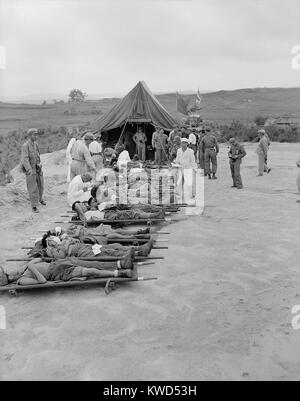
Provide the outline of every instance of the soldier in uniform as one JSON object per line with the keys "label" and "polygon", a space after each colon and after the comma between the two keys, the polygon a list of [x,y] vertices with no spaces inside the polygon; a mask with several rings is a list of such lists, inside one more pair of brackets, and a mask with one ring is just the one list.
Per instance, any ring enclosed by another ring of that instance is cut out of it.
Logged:
{"label": "soldier in uniform", "polygon": [[133,137],[133,141],[135,142],[136,146],[136,152],[138,156],[141,161],[145,162],[146,158],[146,145],[147,139],[146,135],[142,130],[140,127]]}
{"label": "soldier in uniform", "polygon": [[246,152],[243,146],[237,142],[235,138],[231,138],[229,141],[230,145],[230,149],[228,154],[230,161],[230,165],[231,173],[233,181],[233,188],[242,189],[243,187],[242,181],[240,173],[240,166],[242,162],[242,158],[246,156]]}
{"label": "soldier in uniform", "polygon": [[21,164],[23,172],[26,174],[26,180],[27,188],[30,199],[32,210],[34,213],[38,213],[39,211],[37,207],[39,203],[46,206],[46,202],[43,200],[44,184],[44,179],[43,175],[41,162],[40,157],[40,153],[38,145],[36,141],[37,139],[38,130],[34,128],[28,129],[27,136],[28,140],[24,143],[22,147]]}
{"label": "soldier in uniform", "polygon": [[167,143],[168,137],[165,133],[164,135],[164,130],[161,128],[153,134],[152,141],[152,145],[155,150],[155,154],[156,156],[155,160],[158,165],[161,166],[161,164],[165,162],[167,158],[167,152],[166,154],[167,148]]}
{"label": "soldier in uniform", "polygon": [[206,131],[205,135],[202,140],[200,146],[201,149],[204,153],[204,173],[206,177],[207,175],[209,179],[217,179],[216,175],[217,169],[217,155],[219,151],[219,146],[217,140],[215,136],[211,134],[210,129],[211,128],[207,128]]}

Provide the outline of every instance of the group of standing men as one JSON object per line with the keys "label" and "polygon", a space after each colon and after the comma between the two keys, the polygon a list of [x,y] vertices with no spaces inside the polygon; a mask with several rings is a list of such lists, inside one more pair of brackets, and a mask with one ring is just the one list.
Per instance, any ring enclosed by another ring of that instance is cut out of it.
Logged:
{"label": "group of standing men", "polygon": [[[219,146],[216,138],[209,127],[202,130],[200,135],[182,133],[179,129],[174,129],[168,137],[162,129],[157,129],[152,135],[152,146],[155,150],[155,161],[160,166],[165,160],[173,161],[178,160],[178,150],[184,148],[182,157],[187,155],[185,147],[190,148],[194,153],[195,161],[204,171],[204,175],[211,179],[217,179],[217,156],[219,152]],[[113,149],[107,147],[104,152],[100,133],[94,136],[91,132],[87,132],[82,139],[71,139],[67,149],[67,158],[69,162],[69,181],[78,176],[88,173],[95,177],[96,173],[103,167],[110,166],[117,158]],[[22,146],[21,169],[26,175],[26,182],[33,212],[38,213],[38,204],[46,205],[43,195],[44,189],[44,181],[39,148],[37,143],[38,129],[32,128],[27,131],[27,140]],[[245,149],[234,137],[229,140],[230,147],[229,154],[230,168],[233,181],[233,186],[239,189],[243,188],[240,170],[242,160],[246,153]],[[270,140],[265,130],[261,128],[258,132],[258,146],[256,151],[258,156],[258,177],[271,171],[267,164]],[[147,135],[139,128],[133,139],[136,145],[138,159],[145,162]]]}

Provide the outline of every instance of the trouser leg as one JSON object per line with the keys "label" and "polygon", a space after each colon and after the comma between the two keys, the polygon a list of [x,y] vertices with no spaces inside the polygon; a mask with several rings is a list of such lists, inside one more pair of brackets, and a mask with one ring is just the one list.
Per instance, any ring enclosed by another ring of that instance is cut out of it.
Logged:
{"label": "trouser leg", "polygon": [[210,150],[210,158],[212,166],[212,173],[215,174],[216,174],[217,170],[217,156],[216,151],[212,150]]}
{"label": "trouser leg", "polygon": [[96,261],[87,261],[70,258],[70,259],[74,265],[76,265],[87,268],[94,268],[100,270],[115,270],[118,268],[117,261],[106,262]]}
{"label": "trouser leg", "polygon": [[264,169],[264,155],[261,153],[259,153],[258,156],[258,171],[259,175],[263,175]]}
{"label": "trouser leg", "polygon": [[237,188],[242,188],[243,186],[242,180],[240,172],[241,161],[240,160],[236,160],[236,162],[234,164],[234,173],[235,181]]}
{"label": "trouser leg", "polygon": [[146,147],[147,146],[143,145],[142,150],[142,161],[145,162],[146,160]]}
{"label": "trouser leg", "polygon": [[235,162],[231,161],[230,162],[230,166],[231,174],[233,182],[233,185],[236,186],[235,175]]}
{"label": "trouser leg", "polygon": [[44,176],[39,174],[37,174],[37,183],[39,194],[39,201],[41,202],[43,200],[44,186]]}
{"label": "trouser leg", "polygon": [[204,169],[205,164],[204,163],[204,152],[200,150],[199,151],[199,160],[200,168],[203,169]]}
{"label": "trouser leg", "polygon": [[39,202],[39,190],[37,180],[37,175],[35,174],[31,174],[33,175],[26,175],[26,180],[27,188],[31,204],[32,207],[37,207]]}
{"label": "trouser leg", "polygon": [[206,149],[204,155],[204,166],[205,174],[211,174],[210,163],[210,153],[209,149]]}
{"label": "trouser leg", "polygon": [[162,162],[162,151],[161,149],[157,149],[157,163],[160,165]]}

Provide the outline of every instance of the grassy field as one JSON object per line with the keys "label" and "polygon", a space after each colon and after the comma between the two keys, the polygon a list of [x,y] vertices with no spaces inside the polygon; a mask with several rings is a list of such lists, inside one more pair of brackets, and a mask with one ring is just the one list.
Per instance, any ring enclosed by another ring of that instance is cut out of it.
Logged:
{"label": "grassy field", "polygon": [[[17,165],[20,159],[21,146],[24,141],[23,131],[31,127],[35,127],[44,132],[40,137],[39,142],[41,152],[44,153],[62,149],[67,146],[68,140],[67,129],[73,127],[79,128],[95,122],[96,118],[105,113],[120,100],[116,98],[105,98],[100,100],[88,101],[79,104],[63,103],[48,104],[44,105],[26,104],[0,103],[0,184],[5,182],[8,171]],[[260,89],[245,89],[233,91],[221,91],[213,93],[203,94],[203,108],[201,112],[203,119],[212,121],[229,126],[233,120],[238,120],[245,124],[253,122],[256,116],[261,115],[273,118],[287,116],[297,123],[300,115],[300,88],[282,89],[273,89],[264,88]],[[174,117],[180,119],[185,116],[176,112],[176,94],[170,93],[156,96],[162,104]],[[230,129],[228,133],[222,131],[224,137],[236,135],[243,140],[251,140],[252,136],[243,128],[238,130]],[[285,140],[287,133],[272,136],[276,140]],[[195,95],[183,95],[193,102]],[[296,140],[286,140],[293,142],[298,141]],[[239,133],[245,131],[243,135]]]}
{"label": "grassy field", "polygon": [[[222,91],[211,93],[203,94],[203,108],[201,113],[204,119],[213,120],[221,124],[229,123],[234,119],[244,122],[252,121],[258,115],[265,115],[269,117],[273,117],[288,116],[296,120],[300,115],[300,88],[283,89],[281,88],[276,89],[263,88],[259,89],[244,89],[233,91]],[[76,105],[64,104],[37,105],[0,103],[0,136],[14,130],[22,130],[33,126],[42,129],[49,127],[72,126],[76,126],[84,124],[88,122],[92,122],[103,113],[107,112],[111,107],[117,103],[119,99],[113,98],[108,98],[95,101],[90,101]],[[156,96],[162,104],[173,116],[177,117],[176,106],[176,94],[173,93]],[[194,98],[194,96],[188,95],[184,97]],[[179,118],[184,117],[180,113]]]}

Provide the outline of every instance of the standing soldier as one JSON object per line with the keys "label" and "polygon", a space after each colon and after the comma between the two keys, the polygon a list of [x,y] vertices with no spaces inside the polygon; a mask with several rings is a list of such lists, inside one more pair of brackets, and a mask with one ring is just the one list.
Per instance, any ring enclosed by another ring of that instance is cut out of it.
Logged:
{"label": "standing soldier", "polygon": [[90,153],[95,164],[97,172],[103,168],[103,154],[101,137],[102,135],[101,133],[97,133],[94,138],[94,141],[90,143],[89,148]]}
{"label": "standing soldier", "polygon": [[[209,179],[217,179],[216,175],[217,169],[217,155],[219,151],[219,146],[216,137],[210,133],[210,128],[206,128],[206,132],[201,142],[200,147],[201,148],[203,153],[204,153],[204,174],[206,177],[207,175]],[[212,169],[211,167],[212,164]]]}
{"label": "standing soldier", "polygon": [[133,136],[133,141],[135,142],[136,146],[136,152],[138,156],[141,161],[145,162],[146,158],[146,145],[147,139],[146,135],[142,130],[139,126],[137,133]]}
{"label": "standing soldier", "polygon": [[258,131],[259,143],[256,152],[258,156],[258,175],[256,176],[263,176],[264,171],[265,172],[270,173],[271,169],[267,166],[268,154],[269,147],[270,141],[269,137],[266,136],[266,133],[264,129],[262,129]]}
{"label": "standing soldier", "polygon": [[26,175],[26,180],[27,188],[33,212],[38,213],[39,211],[37,207],[39,202],[43,205],[46,205],[46,203],[43,199],[44,185],[44,179],[43,175],[41,162],[40,157],[40,153],[38,145],[36,141],[37,139],[38,130],[33,128],[28,130],[27,135],[28,140],[23,144],[22,149],[21,163],[22,169]]}
{"label": "standing soldier", "polygon": [[198,148],[198,157],[200,169],[204,170],[205,165],[204,164],[204,152],[202,148],[202,140],[205,134],[205,129],[202,129],[200,134],[199,137],[197,148]]}
{"label": "standing soldier", "polygon": [[152,146],[154,147],[156,156],[155,161],[160,167],[162,163],[166,161],[166,157],[167,145],[168,136],[165,134],[163,129],[159,129],[153,134],[152,141]]}
{"label": "standing soldier", "polygon": [[230,161],[230,165],[231,173],[233,181],[233,188],[242,189],[243,187],[240,171],[240,166],[242,162],[242,158],[246,156],[246,152],[243,146],[237,142],[235,138],[231,138],[229,141],[230,145],[230,149],[228,154]]}
{"label": "standing soldier", "polygon": [[89,150],[89,145],[93,142],[94,138],[93,133],[88,132],[84,135],[83,140],[77,140],[74,144],[71,150],[72,163],[71,164],[71,175],[70,179],[72,180],[75,176],[85,174],[83,173],[89,172],[96,173],[96,167]]}

